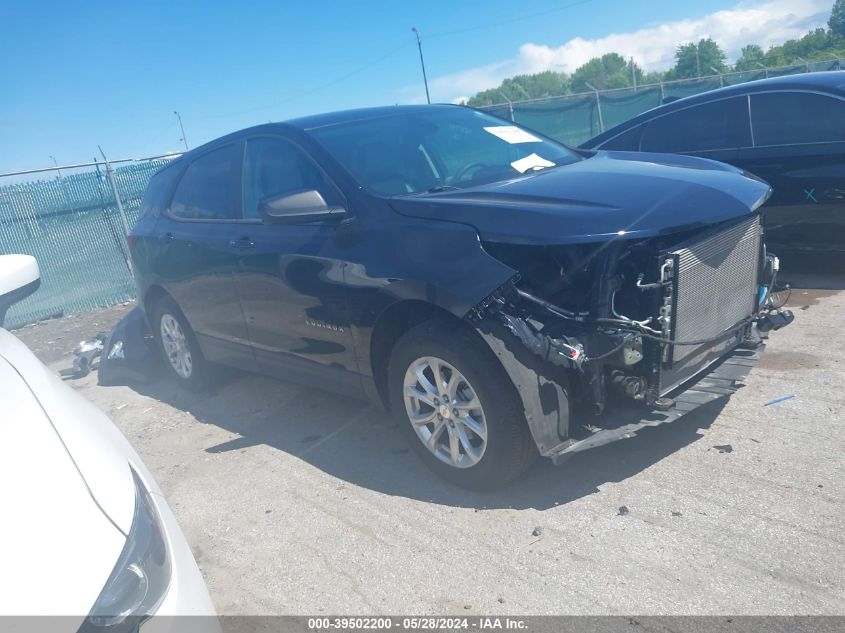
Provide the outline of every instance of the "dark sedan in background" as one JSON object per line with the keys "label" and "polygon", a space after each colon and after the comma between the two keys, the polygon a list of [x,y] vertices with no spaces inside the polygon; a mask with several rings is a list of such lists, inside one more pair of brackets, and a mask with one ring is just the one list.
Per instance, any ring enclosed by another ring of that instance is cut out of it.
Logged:
{"label": "dark sedan in background", "polygon": [[813,262],[845,260],[845,70],[767,79],[724,88],[675,101],[648,111],[587,141],[580,147],[587,149],[680,153],[703,157],[731,164],[758,176],[773,186],[773,193],[763,209],[767,232],[767,243],[782,256],[785,269],[803,253],[811,254],[801,260]]}

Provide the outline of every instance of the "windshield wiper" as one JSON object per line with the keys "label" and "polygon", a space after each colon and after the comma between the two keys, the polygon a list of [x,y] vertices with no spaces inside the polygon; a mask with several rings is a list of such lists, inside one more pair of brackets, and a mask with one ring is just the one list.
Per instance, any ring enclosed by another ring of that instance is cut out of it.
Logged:
{"label": "windshield wiper", "polygon": [[460,187],[449,185],[439,185],[430,188],[426,190],[426,193],[437,193],[441,192],[450,191],[460,190]]}

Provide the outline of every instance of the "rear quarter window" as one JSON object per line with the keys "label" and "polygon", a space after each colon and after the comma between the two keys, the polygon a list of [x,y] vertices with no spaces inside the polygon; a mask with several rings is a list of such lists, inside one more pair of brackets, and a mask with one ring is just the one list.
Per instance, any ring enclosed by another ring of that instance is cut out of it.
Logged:
{"label": "rear quarter window", "polygon": [[139,219],[156,217],[166,210],[173,192],[174,183],[178,178],[180,171],[178,164],[166,166],[154,174],[148,183],[143,196],[139,211]]}
{"label": "rear quarter window", "polygon": [[188,219],[231,220],[242,219],[241,181],[242,177],[242,143],[234,143],[211,151],[195,159],[186,169],[174,194],[169,213],[178,218]]}

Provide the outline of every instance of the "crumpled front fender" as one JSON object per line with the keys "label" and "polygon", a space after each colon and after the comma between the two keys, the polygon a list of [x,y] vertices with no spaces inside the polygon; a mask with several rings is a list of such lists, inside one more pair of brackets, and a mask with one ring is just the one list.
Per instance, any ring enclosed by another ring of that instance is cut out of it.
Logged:
{"label": "crumpled front fender", "polygon": [[498,358],[518,392],[532,436],[541,455],[546,456],[562,451],[570,442],[566,439],[569,434],[570,413],[571,403],[567,392],[568,380],[564,369],[550,364],[528,350],[522,342],[502,324],[492,319],[486,319],[474,325],[483,339]]}

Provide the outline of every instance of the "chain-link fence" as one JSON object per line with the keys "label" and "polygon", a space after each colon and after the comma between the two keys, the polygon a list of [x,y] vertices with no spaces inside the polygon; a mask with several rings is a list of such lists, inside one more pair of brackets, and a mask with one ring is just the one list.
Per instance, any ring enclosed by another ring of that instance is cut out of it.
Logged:
{"label": "chain-link fence", "polygon": [[643,85],[636,88],[617,89],[498,104],[480,108],[501,117],[512,120],[569,145],[576,146],[598,134],[663,103],[721,87],[766,78],[809,72],[839,70],[845,67],[845,60],[836,59],[827,61],[774,68],[765,68],[655,84]]}
{"label": "chain-link fence", "polygon": [[112,171],[114,187],[105,163],[52,170],[45,179],[2,183],[24,175],[8,175],[0,180],[0,253],[30,254],[37,258],[41,272],[41,286],[38,292],[9,309],[5,327],[16,327],[38,320],[89,311],[133,298],[136,292],[130,270],[124,220],[120,214],[114,189],[118,192],[129,227],[136,221],[142,195],[149,179],[168,159],[159,158],[136,161],[118,161],[125,164]]}

